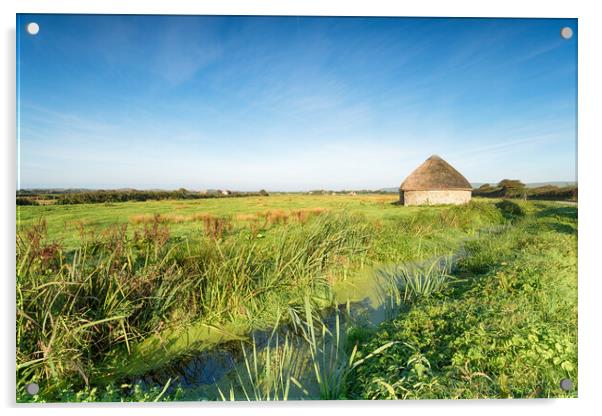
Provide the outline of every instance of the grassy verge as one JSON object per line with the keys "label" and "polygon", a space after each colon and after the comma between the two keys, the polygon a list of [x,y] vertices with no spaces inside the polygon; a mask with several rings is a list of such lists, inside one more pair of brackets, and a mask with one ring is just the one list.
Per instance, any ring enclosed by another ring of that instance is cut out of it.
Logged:
{"label": "grassy verge", "polygon": [[[384,345],[394,343],[385,354],[369,360],[354,370],[353,382],[348,384],[347,397],[366,399],[498,398],[511,397],[577,397],[577,208],[525,204],[526,211],[506,204],[499,207],[516,223],[506,232],[495,237],[467,242],[465,256],[459,263],[455,275],[459,282],[436,295],[416,298],[409,311],[381,325],[375,333],[367,335],[359,344],[358,357],[364,357]],[[570,392],[561,391],[559,384],[562,378],[570,378],[576,385]]]}

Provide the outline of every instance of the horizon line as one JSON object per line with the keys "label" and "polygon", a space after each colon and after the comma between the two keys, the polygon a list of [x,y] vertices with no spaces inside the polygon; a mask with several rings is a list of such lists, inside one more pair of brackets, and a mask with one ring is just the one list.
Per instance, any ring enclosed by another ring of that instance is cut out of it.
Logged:
{"label": "horizon line", "polygon": [[[242,192],[258,192],[261,190],[265,190],[269,192],[294,192],[327,191],[337,192],[338,191],[380,191],[388,189],[399,188],[399,186],[385,186],[377,188],[368,187],[364,188],[359,187],[349,188],[333,188],[317,187],[297,190],[273,189],[259,187],[251,190],[244,190],[227,187],[188,188],[182,186],[178,187],[134,187],[130,186],[112,187],[81,187],[75,186],[71,187],[59,186],[33,186],[25,188],[17,188],[16,192],[22,191],[43,190],[59,190],[66,191],[71,190],[94,191],[122,191],[126,190],[143,191],[176,191],[182,189],[193,192],[221,191]],[[565,184],[578,185],[578,180],[553,180],[547,181],[522,182],[526,185],[553,184]],[[494,185],[498,184],[501,180],[496,182],[478,181],[470,183],[473,188],[477,185],[489,184]]]}

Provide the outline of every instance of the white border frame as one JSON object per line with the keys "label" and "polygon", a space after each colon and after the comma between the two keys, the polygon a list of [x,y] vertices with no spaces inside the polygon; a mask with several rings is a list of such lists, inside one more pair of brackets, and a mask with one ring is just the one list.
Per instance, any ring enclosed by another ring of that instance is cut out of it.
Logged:
{"label": "white border frame", "polygon": [[[309,412],[363,414],[372,411],[399,413],[453,414],[504,415],[516,412],[555,414],[592,413],[595,408],[600,409],[601,365],[597,353],[601,342],[598,300],[602,290],[598,261],[601,230],[599,209],[602,205],[598,186],[601,179],[598,157],[601,147],[600,109],[602,63],[599,42],[602,38],[602,21],[593,1],[561,1],[529,2],[516,0],[496,1],[454,0],[427,0],[403,3],[378,0],[362,1],[346,0],[246,0],[197,1],[185,0],[160,1],[156,0],[90,0],[86,1],[66,0],[24,0],[16,1],[6,0],[0,3],[3,29],[2,55],[2,124],[2,164],[3,194],[0,248],[2,259],[2,327],[1,394],[3,407],[9,407],[9,413],[38,411],[47,414],[79,414],[104,415],[108,411],[123,414],[143,413],[147,414],[190,413],[230,414],[236,412],[254,415],[290,413],[297,416]],[[562,17],[579,19],[579,88],[578,103],[579,113],[578,162],[580,222],[579,231],[579,399],[522,400],[407,401],[403,402],[347,402],[229,403],[119,404],[63,405],[32,406],[15,404],[15,331],[15,299],[14,295],[15,245],[16,129],[15,92],[15,13],[184,14],[261,15],[433,16],[448,17]]]}

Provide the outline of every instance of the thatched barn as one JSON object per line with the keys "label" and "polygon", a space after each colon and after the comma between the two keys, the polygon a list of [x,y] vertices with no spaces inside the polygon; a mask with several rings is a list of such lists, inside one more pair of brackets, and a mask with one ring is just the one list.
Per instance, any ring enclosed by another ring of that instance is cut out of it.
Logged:
{"label": "thatched barn", "polygon": [[436,155],[434,155],[429,158],[409,175],[403,182],[400,187],[400,204],[409,205],[463,204],[468,203],[471,198],[471,192],[472,188],[467,179],[443,159]]}

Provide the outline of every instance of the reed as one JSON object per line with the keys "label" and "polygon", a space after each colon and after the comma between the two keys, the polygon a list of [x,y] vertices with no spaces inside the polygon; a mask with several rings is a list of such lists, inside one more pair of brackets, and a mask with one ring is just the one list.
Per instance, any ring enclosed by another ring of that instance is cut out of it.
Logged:
{"label": "reed", "polygon": [[234,370],[234,380],[227,391],[218,386],[218,394],[223,401],[238,400],[269,400],[310,399],[333,400],[346,398],[352,372],[360,366],[385,352],[398,342],[388,342],[361,358],[357,356],[358,343],[347,335],[355,328],[350,317],[350,310],[348,305],[346,318],[342,316],[339,309],[335,309],[334,322],[328,324],[321,319],[314,303],[307,296],[299,310],[289,309],[293,330],[280,336],[275,326],[266,345],[260,350],[254,337],[249,348],[242,342],[243,359],[241,365]]}
{"label": "reed", "polygon": [[228,235],[232,223],[222,218],[208,218],[205,230],[207,238],[195,240],[172,240],[168,226],[158,218],[129,233],[126,225],[110,227],[100,233],[89,233],[76,250],[66,250],[49,236],[44,221],[17,236],[17,376],[21,386],[33,380],[47,384],[87,386],[101,369],[97,367],[106,355],[126,353],[136,344],[158,331],[177,325],[201,320],[218,325],[235,320],[252,324],[273,321],[274,311],[287,305],[300,290],[328,300],[330,288],[324,279],[325,271],[335,267],[338,256],[349,256],[362,250],[367,236],[366,225],[356,220],[332,216],[298,228],[280,230],[262,244],[252,244],[242,235]]}
{"label": "reed", "polygon": [[450,257],[442,257],[444,258],[434,260],[424,265],[420,265],[404,266],[399,268],[402,289],[405,301],[421,297],[428,297],[436,293],[443,291],[451,282],[455,281],[454,277],[450,274],[454,260]]}
{"label": "reed", "polygon": [[282,336],[274,329],[266,345],[259,351],[254,337],[250,348],[241,343],[243,354],[242,370],[234,369],[235,381],[230,384],[229,392],[225,392],[218,386],[219,397],[223,400],[280,400],[312,398],[313,389],[317,386],[317,393],[321,399],[333,399],[340,398],[346,385],[346,377],[352,367],[355,354],[355,348],[351,354],[346,354],[343,345],[345,336],[337,309],[334,328],[329,328],[319,317],[315,306],[307,296],[303,304],[298,306],[304,311],[289,310],[293,331],[287,332]]}

